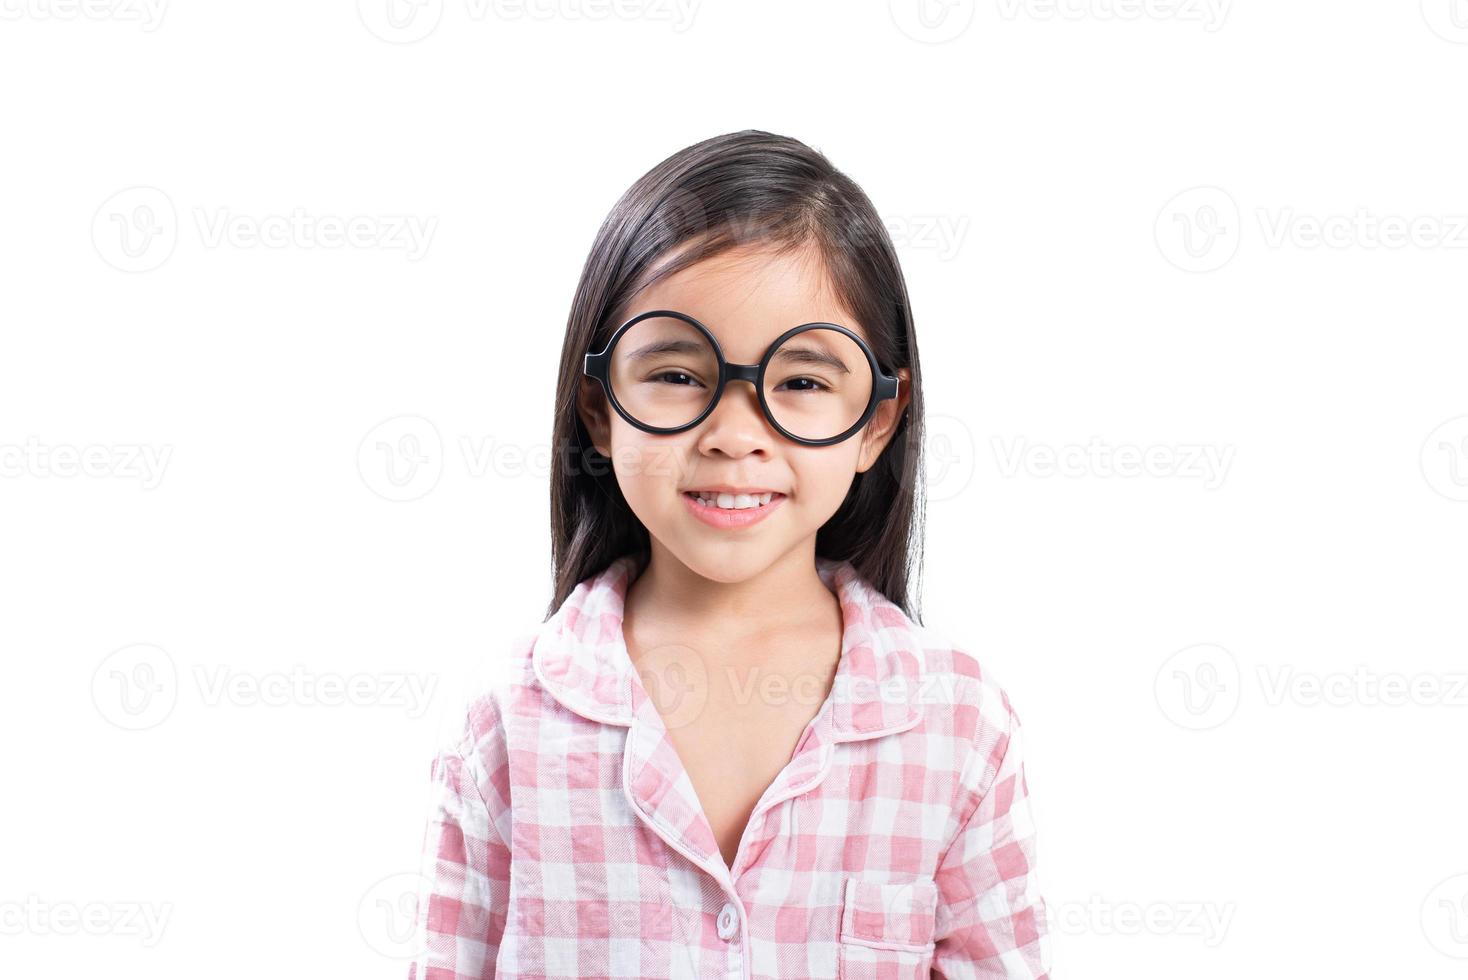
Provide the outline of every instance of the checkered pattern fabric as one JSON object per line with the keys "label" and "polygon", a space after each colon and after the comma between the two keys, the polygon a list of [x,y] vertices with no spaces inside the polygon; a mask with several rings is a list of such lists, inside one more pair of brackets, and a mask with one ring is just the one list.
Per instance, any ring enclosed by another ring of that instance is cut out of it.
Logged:
{"label": "checkered pattern fabric", "polygon": [[844,562],[817,559],[819,576],[839,597],[843,620],[842,648],[832,689],[783,768],[756,804],[732,867],[728,867],[659,711],[629,659],[621,628],[624,596],[640,568],[629,554],[582,582],[540,630],[517,641],[512,676],[471,703],[460,741],[433,760],[434,807],[425,833],[418,952],[408,971],[409,980],[480,980],[484,978],[927,978],[1046,978],[1050,943],[1035,873],[1035,833],[1025,781],[1020,723],[1004,692],[974,659],[916,624]]}

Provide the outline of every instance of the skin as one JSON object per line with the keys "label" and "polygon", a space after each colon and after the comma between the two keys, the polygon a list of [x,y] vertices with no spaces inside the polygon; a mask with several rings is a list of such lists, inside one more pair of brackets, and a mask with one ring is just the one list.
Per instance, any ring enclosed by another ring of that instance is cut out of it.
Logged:
{"label": "skin", "polygon": [[[672,435],[646,433],[627,423],[610,406],[596,381],[582,378],[577,408],[597,449],[611,459],[621,492],[651,535],[650,561],[627,591],[623,627],[629,655],[661,711],[731,866],[745,822],[762,791],[790,758],[801,733],[829,692],[841,650],[842,620],[839,604],[815,571],[816,532],[838,510],[856,474],[870,468],[887,445],[908,401],[908,369],[899,369],[899,397],[883,401],[864,429],[836,445],[813,447],[787,440],[764,419],[753,385],[730,383],[713,413],[693,429]],[[809,247],[782,255],[753,245],[715,256],[654,284],[631,299],[626,317],[654,308],[681,310],[710,328],[730,361],[755,364],[776,337],[793,325],[822,320],[847,326],[867,340],[869,335],[835,296],[819,252]],[[710,528],[688,512],[681,491],[715,484],[766,487],[788,495],[777,510],[755,525],[738,529]],[[694,697],[665,700],[662,693],[688,689]]]}

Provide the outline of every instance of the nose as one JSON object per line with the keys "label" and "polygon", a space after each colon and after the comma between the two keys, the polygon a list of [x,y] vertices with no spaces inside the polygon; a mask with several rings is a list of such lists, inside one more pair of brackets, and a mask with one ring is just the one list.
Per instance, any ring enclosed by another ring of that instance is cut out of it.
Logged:
{"label": "nose", "polygon": [[754,377],[735,374],[731,377],[713,411],[699,427],[697,445],[701,452],[721,451],[730,456],[741,456],[750,452],[767,450],[776,435],[764,415]]}

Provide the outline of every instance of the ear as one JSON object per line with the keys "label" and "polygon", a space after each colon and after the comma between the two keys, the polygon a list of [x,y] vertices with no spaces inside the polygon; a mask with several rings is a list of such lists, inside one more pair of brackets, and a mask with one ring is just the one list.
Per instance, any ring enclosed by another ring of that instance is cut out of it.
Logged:
{"label": "ear", "polygon": [[856,472],[865,472],[875,463],[889,442],[894,431],[910,401],[910,372],[908,368],[900,368],[896,371],[899,382],[897,397],[880,402],[869,424],[863,429],[861,447]]}
{"label": "ear", "polygon": [[582,376],[580,380],[577,395],[577,411],[592,441],[593,446],[604,456],[610,458],[610,405],[599,383],[593,378]]}

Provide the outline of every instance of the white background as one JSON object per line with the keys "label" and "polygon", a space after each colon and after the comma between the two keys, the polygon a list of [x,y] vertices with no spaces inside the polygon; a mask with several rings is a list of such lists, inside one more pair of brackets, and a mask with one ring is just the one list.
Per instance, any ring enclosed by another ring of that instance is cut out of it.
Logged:
{"label": "white background", "polygon": [[[627,185],[674,150],[718,133],[757,127],[809,142],[862,185],[888,220],[912,290],[931,431],[923,620],[977,653],[1006,687],[1025,725],[1058,978],[1461,977],[1468,957],[1468,847],[1463,776],[1468,447],[1464,282],[1468,261],[1468,3],[1106,0],[825,3],[526,0],[529,7],[432,0],[389,22],[386,4],[1,0],[0,584],[4,825],[0,846],[0,973],[24,977],[403,976],[402,902],[419,857],[431,754],[473,681],[542,617],[549,595],[546,450],[557,359],[571,296],[597,226]],[[319,237],[354,218],[354,240],[326,248]]]}

